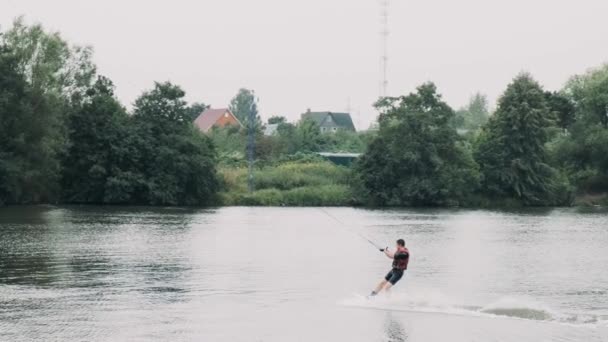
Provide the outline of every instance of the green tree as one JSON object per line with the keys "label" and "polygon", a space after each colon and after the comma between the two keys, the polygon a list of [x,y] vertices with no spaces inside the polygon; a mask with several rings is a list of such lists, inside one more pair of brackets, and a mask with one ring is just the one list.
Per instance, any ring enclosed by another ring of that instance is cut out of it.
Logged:
{"label": "green tree", "polygon": [[226,164],[239,164],[243,162],[245,157],[246,139],[246,131],[238,126],[232,125],[222,127],[213,127],[210,132],[209,135],[219,156],[219,162]]}
{"label": "green tree", "polygon": [[201,102],[194,102],[187,107],[188,116],[191,121],[193,121],[197,119],[202,112],[203,112],[210,107],[209,106]]}
{"label": "green tree", "polygon": [[261,130],[262,126],[262,122],[258,114],[256,106],[254,105],[256,101],[255,95],[253,90],[241,88],[237,94],[231,101],[229,107],[231,111],[239,120],[242,123],[247,127],[249,127],[249,114],[253,107],[256,124],[256,130]]}
{"label": "green tree", "polygon": [[364,134],[341,129],[336,132],[331,134],[326,134],[322,135],[325,141],[326,149],[330,152],[339,152],[362,153],[364,152],[367,145],[365,140]]}
{"label": "green tree", "polygon": [[58,200],[60,172],[60,157],[64,152],[67,139],[66,119],[82,95],[95,73],[95,68],[90,59],[91,49],[70,46],[59,34],[46,32],[41,25],[26,26],[20,17],[14,23],[12,28],[0,36],[0,42],[4,67],[8,67],[11,71],[5,75],[6,79],[4,91],[10,102],[14,100],[11,94],[19,94],[18,104],[5,104],[13,109],[0,114],[2,121],[6,121],[5,127],[10,127],[4,134],[6,142],[0,149],[3,150],[0,163],[4,165],[4,179],[9,174],[13,175],[10,179],[10,194],[6,193],[7,202],[20,203],[52,202]]}
{"label": "green tree", "polygon": [[548,106],[553,115],[556,120],[557,126],[565,130],[569,128],[575,121],[575,109],[574,105],[570,99],[562,93],[546,91],[545,94]]}
{"label": "green tree", "polygon": [[357,164],[357,173],[360,180],[363,200],[376,205],[410,206],[431,205],[455,205],[463,202],[478,186],[478,177],[475,164],[470,154],[459,141],[459,137],[451,124],[455,114],[437,92],[434,84],[428,83],[417,88],[417,92],[396,98],[385,98],[376,105],[382,114],[379,119],[379,132]]}
{"label": "green tree", "polygon": [[138,119],[149,124],[151,128],[157,130],[153,133],[169,133],[187,126],[190,122],[190,120],[187,103],[184,99],[185,93],[180,87],[167,82],[162,83],[156,82],[155,87],[151,90],[146,92],[135,101],[134,115]]}
{"label": "green tree", "polygon": [[27,147],[25,143],[25,132],[27,125],[27,119],[32,118],[32,112],[28,105],[29,88],[24,76],[18,72],[17,66],[19,61],[6,45],[0,45],[0,204],[20,202],[23,189],[23,180],[21,174],[24,156],[23,149]]}
{"label": "green tree", "polygon": [[114,87],[111,81],[104,77],[99,77],[96,83],[87,92],[81,107],[72,114],[69,121],[69,139],[70,143],[64,160],[62,180],[62,185],[65,201],[73,203],[94,203],[98,204],[106,202],[105,194],[108,180],[121,172],[120,154],[116,152],[122,150],[121,144],[125,143],[124,139],[127,134],[126,128],[129,123],[126,111],[116,99],[113,92]]}
{"label": "green tree", "polygon": [[296,142],[297,140],[298,151],[303,152],[319,152],[323,149],[324,145],[324,140],[322,135],[320,132],[320,127],[314,120],[310,119],[304,119],[299,122],[296,127],[295,136]]}
{"label": "green tree", "polygon": [[300,147],[300,143],[298,139],[297,128],[294,124],[288,122],[280,124],[277,128],[277,135],[278,145],[281,146],[281,154],[285,154],[289,155],[294,154],[299,151]]}
{"label": "green tree", "polygon": [[572,104],[574,108],[574,118],[569,120],[568,133],[559,136],[550,146],[552,161],[567,173],[572,183],[576,185],[580,192],[593,193],[608,192],[608,129],[605,123],[608,116],[608,107],[604,113],[601,108],[608,104],[606,96],[608,89],[608,63],[598,68],[592,69],[585,74],[572,77],[562,92]]}
{"label": "green tree", "polygon": [[583,75],[578,75],[571,78],[566,87],[565,92],[571,98],[575,105],[577,113],[577,119],[583,119],[589,122],[598,122],[602,124],[604,128],[608,128],[608,63],[598,68],[593,69]]}
{"label": "green tree", "polygon": [[547,205],[552,204],[556,194],[554,183],[558,173],[547,162],[547,152],[545,146],[548,140],[547,127],[551,127],[553,117],[544,92],[540,85],[528,74],[520,74],[513,80],[499,100],[497,110],[480,135],[475,156],[482,173],[482,187],[487,195],[499,198],[513,198],[521,201],[527,205]]}
{"label": "green tree", "polygon": [[[199,132],[190,122],[187,105],[184,99],[185,93],[180,87],[167,82],[165,83],[156,83],[154,89],[143,93],[135,102],[134,114],[135,134],[139,139],[134,142],[140,161],[137,170],[126,175],[126,183],[132,178],[137,182],[138,187],[126,187],[127,191],[142,188],[138,185],[143,182],[144,197],[147,203],[157,205],[203,205],[211,203],[218,188],[215,151],[209,138]],[[116,198],[126,197],[119,191],[114,191]],[[114,182],[120,187],[125,183],[121,178]]]}
{"label": "green tree", "polygon": [[456,121],[456,127],[465,129],[476,130],[485,124],[489,117],[489,111],[487,97],[479,93],[478,93],[471,97],[467,106],[459,110],[456,114],[455,123]]}
{"label": "green tree", "polygon": [[48,32],[39,24],[27,26],[21,16],[15,20],[11,29],[6,32],[3,36],[4,43],[9,46],[18,59],[18,70],[23,74],[34,89],[44,90],[45,93],[63,97],[73,100],[84,94],[95,79],[96,68],[91,59],[93,51],[91,47],[72,46],[56,32]]}
{"label": "green tree", "polygon": [[281,116],[273,116],[269,118],[267,122],[269,123],[267,124],[282,124],[287,123],[287,119],[285,117]]}

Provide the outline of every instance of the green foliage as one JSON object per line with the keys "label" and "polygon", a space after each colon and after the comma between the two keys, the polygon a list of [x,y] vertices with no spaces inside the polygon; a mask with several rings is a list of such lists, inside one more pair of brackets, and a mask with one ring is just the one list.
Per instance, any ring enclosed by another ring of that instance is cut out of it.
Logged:
{"label": "green foliage", "polygon": [[64,193],[64,199],[69,202],[82,203],[104,203],[107,182],[121,172],[118,160],[129,156],[120,156],[120,147],[127,132],[125,128],[128,123],[128,118],[125,110],[113,96],[113,86],[110,80],[100,76],[96,83],[87,93],[82,105],[71,116],[69,122],[69,139],[70,143],[65,158],[62,179],[62,186]]}
{"label": "green foliage", "polygon": [[605,124],[608,117],[608,76],[608,64],[596,69],[592,69],[586,74],[573,77],[568,83],[564,91],[569,100],[574,104],[575,113],[573,122],[569,125],[567,133],[559,136],[550,144],[551,159],[552,163],[561,169],[568,175],[571,182],[576,185],[579,193],[591,193],[608,192],[608,129]]}
{"label": "green foliage", "polygon": [[223,127],[213,127],[208,135],[211,139],[216,149],[221,164],[237,166],[238,165],[244,165],[246,144],[246,131],[237,126],[230,125]]}
{"label": "green foliage", "polygon": [[[275,134],[271,136],[265,136],[260,132],[256,132],[255,149],[255,156],[258,161],[264,163],[271,163],[278,160],[282,160],[287,156],[299,153],[307,154],[325,151],[334,152],[364,152],[367,140],[371,134],[346,131],[339,131],[333,134],[321,134],[317,124],[311,120],[304,120],[296,125],[289,123],[280,123]],[[246,130],[235,127],[226,127],[222,128],[213,128],[209,135],[217,148],[221,164],[226,165],[243,165],[247,139]]]}
{"label": "green foliage", "polygon": [[330,163],[313,158],[306,162],[305,158],[299,161],[281,163],[277,165],[264,167],[255,171],[254,178],[256,191],[248,194],[246,185],[247,175],[247,168],[227,168],[220,171],[223,176],[224,189],[221,195],[224,205],[253,205],[278,206],[282,205],[297,206],[320,206],[349,205],[354,203],[349,182],[350,170]]}
{"label": "green foliage", "polygon": [[25,185],[20,173],[27,158],[23,150],[26,142],[27,119],[31,119],[32,113],[26,100],[29,93],[29,88],[24,76],[17,71],[18,59],[11,52],[7,46],[3,45],[0,49],[0,204],[19,202]]}
{"label": "green foliage", "polygon": [[365,150],[369,142],[368,135],[371,133],[359,133],[346,130],[339,130],[332,134],[324,134],[323,137],[324,142],[323,144],[325,151],[335,152],[363,153]]}
{"label": "green foliage", "polygon": [[[574,189],[578,191],[578,203],[605,204],[608,191],[608,64],[572,78],[560,92],[545,91],[528,75],[519,75],[508,87],[499,101],[496,113],[490,118],[486,96],[475,94],[467,106],[456,113],[442,100],[433,84],[421,85],[414,94],[380,100],[376,106],[382,113],[377,131],[358,133],[340,130],[332,134],[323,134],[314,120],[302,120],[294,125],[281,116],[270,117],[268,124],[278,124],[276,134],[264,137],[253,91],[241,88],[230,104],[230,108],[240,121],[249,126],[249,114],[253,110],[255,117],[255,192],[247,193],[245,152],[248,130],[235,127],[215,128],[205,137],[191,123],[207,106],[202,103],[187,104],[183,89],[170,83],[157,83],[137,99],[130,116],[114,96],[111,80],[97,76],[91,48],[70,45],[57,32],[48,32],[40,25],[26,25],[20,17],[8,31],[0,34],[0,204],[58,202],[108,204],[203,205],[214,203],[221,185],[224,204],[253,205],[351,205],[361,203],[377,205],[471,205],[476,206],[559,205],[572,203]],[[365,152],[353,171],[324,161],[317,152]],[[454,128],[469,131],[460,137]],[[219,161],[222,177],[218,179],[216,169]]]}
{"label": "green foliage", "polygon": [[273,188],[281,190],[287,190],[299,187],[308,186],[316,186],[347,183],[349,174],[348,170],[344,168],[336,166],[328,162],[306,163],[295,162],[297,163],[284,163],[266,170],[258,171],[254,173],[255,189],[264,189]]}
{"label": "green foliage", "polygon": [[240,122],[247,127],[250,127],[249,120],[249,116],[251,111],[253,110],[255,119],[255,130],[260,131],[262,127],[262,123],[257,111],[256,100],[255,95],[253,90],[241,88],[235,97],[231,100],[229,108],[233,114],[237,117]]}
{"label": "green foliage", "polygon": [[194,128],[189,119],[187,105],[183,98],[185,94],[181,88],[168,83],[156,83],[155,88],[143,94],[136,100],[133,117],[134,123],[132,134],[136,137],[131,143],[138,159],[134,169],[124,173],[124,177],[117,177],[113,183],[122,186],[126,181],[135,180],[135,186],[120,188],[112,192],[112,198],[126,198],[130,202],[142,202],[157,205],[203,205],[211,203],[217,188],[215,164],[215,152],[211,141]]}
{"label": "green foliage", "polygon": [[584,120],[590,123],[600,123],[604,128],[608,128],[608,63],[599,68],[593,69],[583,75],[578,75],[571,78],[566,87],[566,92],[574,102],[577,114],[576,115],[577,120]]}
{"label": "green foliage", "polygon": [[287,119],[285,117],[281,116],[273,116],[268,119],[268,124],[283,124],[287,123]]}
{"label": "green foliage", "polygon": [[485,193],[494,197],[508,197],[520,200],[527,205],[545,205],[553,203],[560,198],[567,198],[568,194],[563,195],[558,192],[568,186],[560,183],[557,171],[547,164],[547,153],[545,145],[548,141],[547,128],[552,125],[553,115],[547,103],[546,96],[540,85],[527,74],[521,74],[514,79],[499,100],[497,111],[484,128],[478,140],[475,156],[482,173],[482,187]]}
{"label": "green foliage", "polygon": [[359,161],[357,168],[360,183],[360,195],[366,201],[376,205],[408,206],[431,205],[458,205],[478,186],[478,177],[475,164],[470,154],[459,141],[459,137],[451,124],[455,113],[440,97],[434,84],[429,83],[418,87],[417,92],[407,96],[385,99],[377,104],[382,113],[380,120],[380,130],[366,152]]}
{"label": "green foliage", "polygon": [[147,125],[148,128],[154,129],[153,133],[159,134],[172,132],[188,125],[191,121],[186,101],[184,100],[185,92],[179,87],[168,82],[162,83],[155,82],[155,86],[152,90],[145,92],[135,102],[134,107],[134,117],[140,122]]}
{"label": "green foliage", "polygon": [[277,135],[275,139],[276,146],[279,146],[278,152],[278,156],[289,155],[294,154],[300,151],[300,141],[298,137],[296,125],[289,123],[281,123],[277,128]]}
{"label": "green foliage", "polygon": [[486,96],[478,93],[471,97],[468,105],[456,112],[456,115],[454,119],[455,125],[458,128],[470,130],[475,130],[481,127],[488,121],[489,115],[488,101]]}
{"label": "green foliage", "polygon": [[203,103],[199,102],[197,102],[190,104],[187,108],[188,116],[190,121],[193,121],[197,119],[202,112],[203,112],[210,107],[209,106]]}
{"label": "green foliage", "polygon": [[101,77],[96,84],[88,91],[81,107],[72,116],[70,122],[70,145],[64,164],[63,185],[65,200],[72,203],[86,203],[176,205],[203,205],[211,203],[218,188],[215,167],[215,153],[210,140],[195,129],[190,122],[187,105],[183,99],[184,93],[180,88],[169,83],[156,83],[155,88],[145,93],[136,100],[133,116],[129,116],[113,96],[111,81]]}
{"label": "green foliage", "polygon": [[349,186],[343,185],[326,185],[324,186],[301,187],[286,191],[282,191],[275,189],[267,189],[256,191],[250,194],[241,194],[230,196],[225,196],[223,204],[228,205],[272,206],[344,206],[353,204],[351,191]]}
{"label": "green foliage", "polygon": [[317,186],[301,187],[290,190],[284,193],[283,200],[283,205],[294,206],[338,206],[351,205],[353,204],[353,200],[350,187],[346,185],[326,185],[322,186]]}
{"label": "green foliage", "polygon": [[324,143],[323,138],[321,134],[319,125],[315,121],[311,119],[305,119],[300,121],[296,127],[295,137],[299,145],[298,150],[304,152],[320,152],[323,148]]}
{"label": "green foliage", "polygon": [[326,162],[326,159],[317,154],[313,153],[309,153],[297,152],[298,153],[288,155],[284,155],[275,161],[277,164],[290,162],[305,163],[311,163]]}
{"label": "green foliage", "polygon": [[[358,133],[347,131],[339,131],[333,134],[321,134],[317,124],[311,120],[304,120],[296,125],[289,123],[279,123],[276,134],[265,136],[260,132],[256,132],[255,149],[255,159],[261,163],[272,163],[298,153],[309,154],[323,151],[336,152],[363,152],[371,135],[367,133]],[[246,141],[247,141],[246,130],[235,127],[213,128],[210,135],[219,153],[220,163],[233,166],[244,165]]]}
{"label": "green foliage", "polygon": [[64,152],[66,144],[66,120],[74,105],[82,95],[82,89],[88,87],[95,70],[90,60],[91,49],[69,46],[58,33],[47,33],[40,25],[26,26],[22,19],[17,19],[12,28],[0,36],[0,67],[2,71],[0,75],[0,138],[3,142],[0,146],[0,202],[21,203],[53,202],[58,200],[60,172],[60,157]]}
{"label": "green foliage", "polygon": [[568,129],[575,121],[575,109],[574,105],[570,99],[566,96],[558,92],[550,92],[546,91],[545,94],[548,106],[553,116],[556,120],[557,126],[563,129]]}
{"label": "green foliage", "polygon": [[318,152],[363,152],[366,147],[366,133],[358,133],[346,130],[338,130],[337,132],[324,134],[320,131],[319,125],[313,119],[305,119],[300,121],[297,125],[285,124],[281,124],[278,128],[278,136],[281,145],[288,146],[284,153],[290,153],[301,152],[305,153]]}
{"label": "green foliage", "polygon": [[57,32],[48,32],[39,24],[27,26],[22,18],[18,18],[14,22],[11,29],[4,33],[3,38],[4,44],[10,47],[12,52],[18,60],[18,72],[22,74],[33,88],[56,96],[68,98],[77,97],[83,94],[90,85],[96,74],[96,69],[91,60],[93,50],[89,47],[70,46]]}

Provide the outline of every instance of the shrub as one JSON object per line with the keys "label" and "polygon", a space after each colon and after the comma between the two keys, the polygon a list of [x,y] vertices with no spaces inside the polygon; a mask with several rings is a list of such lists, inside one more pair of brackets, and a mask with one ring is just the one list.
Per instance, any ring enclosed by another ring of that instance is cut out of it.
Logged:
{"label": "shrub", "polygon": [[255,191],[251,194],[247,192],[247,168],[227,169],[220,169],[220,173],[223,177],[222,186],[223,191],[220,197],[223,205],[283,206],[329,206],[346,205],[354,203],[349,183],[350,170],[326,161],[303,162],[288,162],[274,166],[268,166],[256,170],[254,175]]}
{"label": "shrub", "polygon": [[284,204],[291,206],[336,206],[352,204],[352,197],[350,188],[346,185],[325,185],[323,186],[314,187],[310,186],[297,188],[284,192],[283,196]]}
{"label": "shrub", "polygon": [[287,190],[299,187],[308,186],[317,186],[346,183],[349,173],[347,169],[334,165],[328,162],[319,162],[317,163],[286,163],[273,168],[268,168],[257,171],[254,175],[255,189],[262,189],[274,188],[282,190]]}
{"label": "shrub", "polygon": [[256,191],[252,193],[225,193],[222,197],[223,204],[228,205],[259,206],[337,206],[353,204],[351,192],[349,187],[345,185],[326,185],[324,186],[312,186],[295,188],[290,190],[284,191],[276,189],[265,189]]}

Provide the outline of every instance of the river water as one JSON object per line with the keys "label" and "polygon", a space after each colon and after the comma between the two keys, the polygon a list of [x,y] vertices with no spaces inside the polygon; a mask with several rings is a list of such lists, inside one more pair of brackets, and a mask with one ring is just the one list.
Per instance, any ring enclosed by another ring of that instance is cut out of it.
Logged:
{"label": "river water", "polygon": [[[581,213],[568,209],[516,212],[452,210],[368,210],[345,208],[228,208],[204,210],[178,209],[69,207],[12,207],[0,209],[0,341],[440,341],[608,341],[608,214]],[[360,236],[366,237],[380,245],[393,245],[396,238],[405,238],[412,255],[408,272],[389,297],[363,298],[390,268],[390,261]]]}

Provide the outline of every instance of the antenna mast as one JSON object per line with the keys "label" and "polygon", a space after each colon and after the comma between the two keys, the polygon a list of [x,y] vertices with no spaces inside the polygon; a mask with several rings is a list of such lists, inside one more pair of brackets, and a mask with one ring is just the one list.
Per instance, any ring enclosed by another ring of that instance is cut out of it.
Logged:
{"label": "antenna mast", "polygon": [[382,41],[381,60],[381,70],[380,93],[380,97],[386,97],[388,94],[388,48],[389,26],[389,0],[380,0],[381,10],[381,20],[382,26],[381,37]]}

